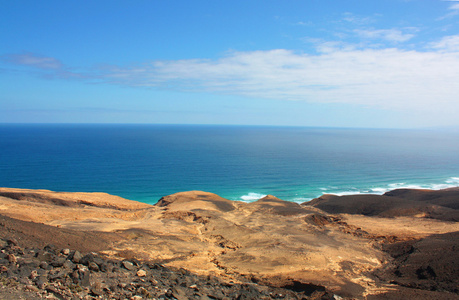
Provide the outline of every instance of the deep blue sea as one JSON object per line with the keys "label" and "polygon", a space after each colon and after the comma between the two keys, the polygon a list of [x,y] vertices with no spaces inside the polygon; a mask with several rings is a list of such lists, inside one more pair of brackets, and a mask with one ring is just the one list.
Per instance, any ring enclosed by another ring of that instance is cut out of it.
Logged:
{"label": "deep blue sea", "polygon": [[163,196],[182,191],[201,190],[215,193],[228,199],[250,201],[255,200],[268,193],[285,200],[301,202],[329,193],[339,194],[372,193],[381,194],[388,190],[401,187],[438,189],[459,185],[459,133],[450,131],[416,130],[346,129],[283,127],[225,126],[196,125],[89,125],[1,124],[0,129],[0,187],[43,189],[59,191],[104,192],[135,200],[154,204]]}

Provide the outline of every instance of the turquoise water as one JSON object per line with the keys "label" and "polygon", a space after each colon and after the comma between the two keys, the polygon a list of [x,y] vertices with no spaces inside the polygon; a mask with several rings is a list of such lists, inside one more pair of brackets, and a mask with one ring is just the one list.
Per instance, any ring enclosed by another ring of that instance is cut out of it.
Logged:
{"label": "turquoise water", "polygon": [[459,132],[421,130],[391,130],[228,126],[172,125],[23,125],[3,124],[0,128],[0,186],[5,187],[44,189],[63,191],[105,192],[148,203],[154,203],[163,196],[181,191],[202,190],[215,193],[228,199],[251,201],[269,193],[285,200],[302,202],[327,193],[343,194],[356,193],[380,193],[399,187],[440,189],[459,185]]}

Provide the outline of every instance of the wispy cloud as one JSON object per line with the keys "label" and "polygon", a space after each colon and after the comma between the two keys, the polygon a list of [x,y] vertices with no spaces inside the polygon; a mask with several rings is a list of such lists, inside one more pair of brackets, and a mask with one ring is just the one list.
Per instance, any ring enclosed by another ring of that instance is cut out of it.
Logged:
{"label": "wispy cloud", "polygon": [[455,35],[451,36],[444,37],[439,41],[430,44],[431,47],[438,50],[446,52],[452,52],[454,51],[459,52],[459,35]]}
{"label": "wispy cloud", "polygon": [[451,4],[450,5],[448,8],[450,11],[450,12],[443,16],[438,19],[441,20],[449,18],[455,16],[459,14],[459,3],[456,2],[459,2],[458,0],[444,0],[442,1],[449,2],[455,2]]}
{"label": "wispy cloud", "polygon": [[358,29],[354,31],[356,34],[362,38],[375,39],[380,39],[385,40],[391,42],[404,42],[409,40],[414,37],[414,34],[408,33],[403,33],[401,30],[397,29],[380,29],[366,30]]}
{"label": "wispy cloud", "polygon": [[9,54],[2,56],[3,60],[15,64],[28,66],[43,69],[50,69],[55,70],[63,68],[63,64],[56,58],[37,55],[32,53],[27,53],[23,54]]}
{"label": "wispy cloud", "polygon": [[[394,48],[364,49],[336,43],[326,43],[318,54],[309,54],[283,49],[265,51],[231,52],[217,59],[195,59],[154,61],[130,67],[106,66],[95,73],[91,71],[70,73],[89,81],[136,87],[148,87],[181,91],[236,95],[248,97],[319,103],[341,103],[393,109],[429,111],[434,110],[459,111],[459,103],[457,99],[459,88],[457,81],[459,77],[459,36],[450,36],[430,45],[427,51],[410,51]],[[38,69],[53,70],[59,77],[66,66],[52,64],[59,61],[49,58],[45,60],[16,60],[15,62]]]}
{"label": "wispy cloud", "polygon": [[343,21],[351,23],[355,25],[367,25],[375,22],[375,18],[374,17],[364,16],[365,17],[355,15],[355,14],[348,12],[347,12],[343,14],[343,18],[342,19]]}
{"label": "wispy cloud", "polygon": [[6,62],[11,64],[30,68],[34,73],[46,78],[61,78],[78,79],[76,78],[85,79],[89,79],[91,76],[87,73],[74,71],[70,68],[62,63],[59,59],[52,57],[44,56],[28,52],[30,53],[14,54],[7,54],[0,56],[0,59]]}
{"label": "wispy cloud", "polygon": [[304,54],[282,49],[268,51],[234,52],[225,57],[215,60],[194,60],[158,61],[131,69],[117,68],[105,73],[104,77],[112,83],[163,88],[169,88],[186,91],[219,93],[284,100],[303,101],[322,103],[346,103],[391,108],[430,110],[439,107],[459,109],[457,98],[459,91],[457,80],[459,76],[459,52],[426,52],[406,51],[393,48],[389,49],[346,50],[338,48],[330,48],[328,52],[315,55]]}
{"label": "wispy cloud", "polygon": [[[454,3],[450,5],[449,8],[451,10],[459,10],[459,3]],[[459,2],[459,0],[445,0],[443,1],[450,2]]]}
{"label": "wispy cloud", "polygon": [[314,24],[312,22],[308,22],[300,21],[295,23],[294,24],[294,25],[303,26],[310,26]]}

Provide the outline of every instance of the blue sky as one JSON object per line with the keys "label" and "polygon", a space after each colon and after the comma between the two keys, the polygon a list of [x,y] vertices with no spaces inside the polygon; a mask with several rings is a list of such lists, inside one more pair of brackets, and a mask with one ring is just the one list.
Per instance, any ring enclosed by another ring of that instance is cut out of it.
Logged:
{"label": "blue sky", "polygon": [[459,1],[421,0],[334,0],[198,1],[153,0],[149,1],[1,1],[0,6],[0,123],[159,123],[226,124],[401,128],[459,126]]}

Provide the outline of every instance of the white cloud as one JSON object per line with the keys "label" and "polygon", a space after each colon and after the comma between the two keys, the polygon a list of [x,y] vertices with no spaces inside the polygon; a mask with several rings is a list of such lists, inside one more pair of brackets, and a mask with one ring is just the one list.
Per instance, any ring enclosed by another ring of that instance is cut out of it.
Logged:
{"label": "white cloud", "polygon": [[301,21],[297,22],[293,25],[304,26],[311,26],[312,24],[312,22],[308,22]]}
{"label": "white cloud", "polygon": [[363,38],[376,39],[381,39],[392,42],[404,42],[414,37],[414,34],[410,34],[404,33],[400,30],[396,29],[380,29],[378,30],[355,30],[355,31],[359,36]]}
{"label": "white cloud", "polygon": [[459,110],[457,98],[459,91],[457,80],[459,76],[459,52],[429,52],[407,51],[393,48],[385,49],[350,50],[330,47],[327,52],[316,55],[304,54],[282,49],[266,51],[235,52],[216,60],[193,60],[157,61],[145,65],[141,68],[123,69],[119,68],[105,74],[106,78],[114,83],[121,84],[147,86],[188,91],[230,94],[251,97],[323,103],[342,103],[355,104],[393,109],[409,109],[426,111],[436,109]]}
{"label": "white cloud", "polygon": [[[439,18],[439,20],[443,20],[457,15],[459,14],[459,3],[455,3],[453,4],[452,4],[447,8],[452,11],[451,12]],[[459,1],[455,0],[445,0],[443,1],[450,2],[459,2]]]}
{"label": "white cloud", "polygon": [[133,67],[107,66],[96,71],[70,72],[55,58],[28,55],[8,56],[14,62],[40,69],[57,78],[76,78],[94,82],[131,86],[139,86],[170,90],[235,95],[257,98],[266,98],[289,101],[304,101],[314,103],[342,103],[389,109],[445,112],[451,114],[459,111],[459,86],[457,82],[459,75],[459,36],[449,36],[435,43],[426,51],[410,51],[393,48],[364,49],[347,44],[331,43],[322,44],[318,54],[306,54],[283,49],[265,51],[231,52],[217,59],[194,59],[159,61],[154,61]]}
{"label": "white cloud", "polygon": [[452,36],[448,36],[443,38],[439,41],[431,44],[432,48],[447,52],[455,52],[459,51],[459,35],[456,35]]}
{"label": "white cloud", "polygon": [[0,57],[3,60],[11,64],[29,67],[31,69],[34,71],[33,73],[37,74],[36,70],[40,71],[37,73],[44,77],[49,79],[53,78],[82,79],[87,79],[91,77],[91,75],[80,72],[76,72],[67,67],[59,60],[55,58],[51,57],[43,56],[32,53],[27,53],[23,54],[7,54]]}
{"label": "white cloud", "polygon": [[368,24],[373,23],[375,22],[375,18],[366,16],[365,17],[357,16],[352,13],[348,12],[347,12],[343,14],[343,16],[342,20],[356,25],[364,25]]}
{"label": "white cloud", "polygon": [[54,58],[50,57],[41,56],[31,53],[24,54],[13,54],[2,56],[5,60],[15,64],[24,65],[38,68],[43,69],[59,69],[63,67],[62,63],[58,60]]}

